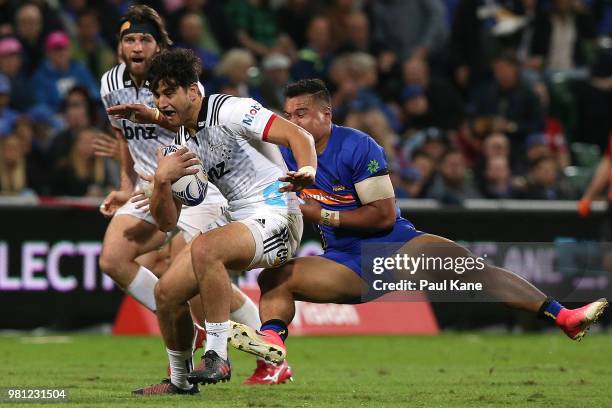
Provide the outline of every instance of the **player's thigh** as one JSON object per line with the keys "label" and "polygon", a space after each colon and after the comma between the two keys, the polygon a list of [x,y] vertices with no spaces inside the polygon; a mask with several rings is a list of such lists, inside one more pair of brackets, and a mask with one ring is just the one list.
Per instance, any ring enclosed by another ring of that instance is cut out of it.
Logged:
{"label": "player's thigh", "polygon": [[191,250],[190,246],[185,246],[181,252],[175,257],[167,270],[162,276],[156,286],[156,299],[158,307],[162,307],[183,304],[198,294],[198,284],[193,271],[190,249]]}
{"label": "player's thigh", "polygon": [[101,256],[102,260],[125,260],[130,261],[143,254],[160,247],[164,242],[166,238],[166,234],[160,231],[157,226],[141,219],[128,215],[116,215],[111,221],[107,229],[105,234]]}
{"label": "player's thigh", "polygon": [[160,248],[141,255],[136,259],[136,263],[145,267],[154,273],[158,277],[162,276],[168,268],[173,259],[178,255],[187,244],[182,233],[176,233],[173,238]]}
{"label": "player's thigh", "polygon": [[[453,241],[446,238],[431,234],[423,234],[412,239],[402,246],[399,252],[408,256],[418,258],[424,258],[429,261],[428,264],[429,266],[426,271],[434,277],[442,278],[447,277],[449,271],[440,266],[436,267],[431,265],[442,265],[432,261],[435,259],[460,258],[473,257],[473,254],[466,248]],[[398,278],[412,278],[416,275],[398,276]]]}
{"label": "player's thigh", "polygon": [[221,261],[229,270],[244,270],[250,265],[255,253],[255,240],[249,228],[241,222],[232,222],[232,223],[218,227],[196,237],[192,243],[191,247],[193,260],[197,260],[204,263]]}
{"label": "player's thigh", "polygon": [[316,256],[294,258],[286,264],[278,268],[264,270],[260,275],[258,281],[263,294],[278,287],[291,292],[296,300],[306,301],[318,303],[340,303],[349,302],[361,297],[364,286],[364,282],[354,271],[343,265],[325,258]]}

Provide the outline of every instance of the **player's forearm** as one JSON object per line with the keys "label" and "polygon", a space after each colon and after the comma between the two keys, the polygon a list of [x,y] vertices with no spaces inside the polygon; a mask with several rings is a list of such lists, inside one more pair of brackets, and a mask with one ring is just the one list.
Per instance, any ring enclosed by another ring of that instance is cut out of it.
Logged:
{"label": "player's forearm", "polygon": [[378,231],[387,230],[393,227],[396,218],[394,213],[392,214],[370,205],[366,205],[353,210],[339,211],[339,227],[346,229],[365,230]]}
{"label": "player's forearm", "polygon": [[317,158],[313,136],[305,130],[296,126],[294,132],[288,139],[289,148],[290,148],[296,160],[298,171],[306,167],[311,167],[315,172],[317,167]]}
{"label": "player's forearm", "polygon": [[137,183],[138,175],[134,170],[134,163],[130,153],[126,142],[121,140],[120,163],[120,190],[128,192],[134,191],[136,183]]}
{"label": "player's forearm", "polygon": [[171,185],[171,181],[159,180],[157,177],[155,180],[149,208],[152,215],[158,225],[159,229],[165,232],[171,231],[176,227],[180,213],[180,205],[177,205],[172,194]]}
{"label": "player's forearm", "polygon": [[600,193],[605,187],[610,177],[611,163],[610,159],[607,157],[605,157],[598,166],[594,176],[589,186],[583,196],[583,198],[588,199],[592,199]]}

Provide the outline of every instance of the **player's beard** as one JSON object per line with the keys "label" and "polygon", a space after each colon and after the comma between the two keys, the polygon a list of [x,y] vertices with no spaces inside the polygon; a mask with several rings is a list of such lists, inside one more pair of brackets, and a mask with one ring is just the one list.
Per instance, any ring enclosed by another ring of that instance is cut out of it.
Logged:
{"label": "player's beard", "polygon": [[151,58],[148,59],[143,57],[142,62],[136,64],[126,55],[122,54],[122,59],[126,65],[129,73],[134,77],[141,79],[145,79],[147,75],[151,64]]}

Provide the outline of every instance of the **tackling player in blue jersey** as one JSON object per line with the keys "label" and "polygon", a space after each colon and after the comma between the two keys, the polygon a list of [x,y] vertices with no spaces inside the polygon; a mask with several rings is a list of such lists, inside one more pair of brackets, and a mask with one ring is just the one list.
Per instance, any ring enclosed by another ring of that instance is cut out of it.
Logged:
{"label": "tackling player in blue jersey", "polygon": [[[415,257],[425,256],[450,258],[473,257],[467,250],[452,241],[416,230],[412,224],[401,216],[395,202],[394,192],[389,176],[383,149],[368,135],[355,129],[339,126],[332,123],[330,94],[321,80],[303,80],[289,86],[286,91],[285,114],[287,119],[309,131],[313,135],[318,158],[318,168],[315,184],[299,193],[304,202],[301,208],[304,220],[315,223],[321,232],[325,251],[323,255],[295,258],[280,268],[263,270],[259,278],[261,297],[259,306],[262,325],[259,332],[234,322],[231,342],[235,347],[273,361],[280,361],[287,355],[284,343],[288,333],[287,327],[294,317],[296,300],[323,303],[353,303],[366,301],[371,270],[362,270],[362,249],[366,244],[393,244],[403,254]],[[604,298],[578,309],[567,309],[512,272],[485,263],[481,270],[475,269],[463,275],[464,281],[479,282],[490,295],[510,306],[533,312],[553,320],[571,339],[580,340],[587,329],[603,312],[608,303]],[[432,280],[450,278],[447,270],[418,270],[415,275]],[[289,170],[296,170],[295,159],[289,150],[281,149]]]}

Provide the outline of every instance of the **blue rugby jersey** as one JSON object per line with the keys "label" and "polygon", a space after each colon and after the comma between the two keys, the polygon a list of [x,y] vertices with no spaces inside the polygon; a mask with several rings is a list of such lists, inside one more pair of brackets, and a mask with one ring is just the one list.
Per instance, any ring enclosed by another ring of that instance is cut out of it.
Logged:
{"label": "blue rugby jersey", "polygon": [[[318,163],[315,184],[299,192],[300,198],[309,196],[317,200],[324,209],[343,211],[355,209],[362,206],[354,185],[370,177],[388,174],[388,168],[383,148],[379,145],[368,135],[358,130],[332,124],[331,136],[323,153],[318,156]],[[338,228],[322,225],[318,225],[324,248],[348,249],[358,246],[365,240],[383,242],[389,237],[390,231],[374,232],[370,231]],[[281,146],[281,152],[289,170],[296,171],[297,165],[292,153],[289,149]],[[401,218],[399,208],[396,208],[397,221],[406,221]]]}

